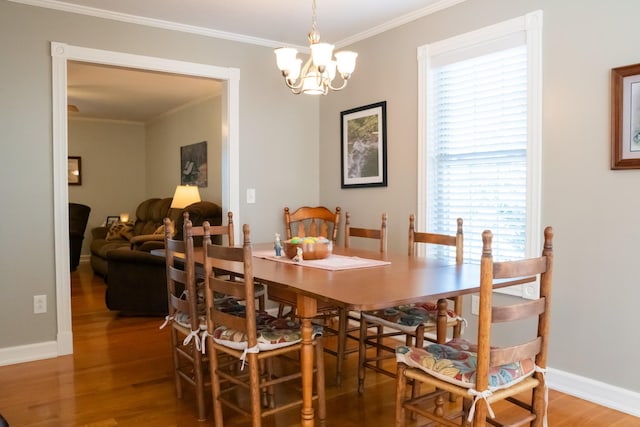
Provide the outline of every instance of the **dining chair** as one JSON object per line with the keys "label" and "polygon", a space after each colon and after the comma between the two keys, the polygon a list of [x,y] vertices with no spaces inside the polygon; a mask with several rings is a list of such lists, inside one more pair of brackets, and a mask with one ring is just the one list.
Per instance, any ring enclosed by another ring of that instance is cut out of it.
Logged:
{"label": "dining chair", "polygon": [[[168,314],[161,328],[169,324],[171,325],[171,337],[176,393],[178,398],[183,398],[183,384],[188,384],[194,387],[198,411],[198,420],[205,420],[208,406],[205,402],[205,392],[209,387],[206,373],[208,362],[202,342],[203,334],[206,329],[206,323],[204,281],[204,271],[201,265],[196,265],[194,254],[194,241],[219,236],[222,244],[227,243],[230,247],[235,245],[233,215],[232,211],[227,213],[227,225],[210,226],[206,238],[203,226],[193,226],[188,212],[183,212],[183,240],[173,239],[173,222],[167,217],[164,221],[164,238],[165,242],[168,303]],[[257,284],[254,294],[261,309],[264,309],[265,287]]]}
{"label": "dining chair", "polygon": [[206,419],[207,407],[205,400],[205,392],[204,357],[201,350],[201,331],[204,324],[202,309],[198,310],[198,295],[196,283],[193,234],[193,228],[190,220],[185,218],[183,230],[183,240],[176,240],[172,238],[172,221],[168,218],[164,219],[164,242],[166,254],[166,266],[168,301],[168,314],[161,328],[170,325],[171,345],[175,379],[176,395],[180,400],[183,396],[183,387],[185,383],[194,387],[196,398],[198,417],[201,421]]}
{"label": "dining chair", "polygon": [[[300,237],[310,236],[311,237],[324,237],[332,241],[334,246],[336,243],[340,220],[341,207],[336,207],[335,212],[323,206],[311,207],[304,206],[297,209],[292,213],[289,207],[284,207],[284,218],[286,239],[290,239],[295,236]],[[295,316],[295,304],[296,298],[295,293],[282,289],[270,289],[268,293],[268,298],[278,304],[278,317],[291,317]],[[287,307],[290,311],[285,314]]]}
{"label": "dining chair", "polygon": [[[544,246],[541,257],[501,262],[494,262],[492,252],[492,233],[487,230],[482,233],[483,246],[480,274],[480,303],[476,344],[460,339],[454,339],[445,344],[431,344],[424,348],[401,346],[396,350],[397,362],[396,427],[405,426],[407,412],[417,414],[443,425],[452,426],[457,425],[481,427],[487,422],[493,425],[504,425],[497,421],[491,406],[494,402],[505,400],[519,407],[516,411],[510,411],[509,425],[545,426],[548,398],[545,376],[549,330],[553,261],[553,231],[550,226],[544,229]],[[494,304],[493,289],[504,286],[493,281],[505,279],[512,286],[539,279],[540,289],[539,298],[528,300],[503,295],[500,304]],[[508,346],[501,346],[492,333],[493,324],[506,323],[517,330],[517,344],[511,339]],[[405,393],[408,380],[433,386],[436,391],[408,398]],[[460,411],[447,413],[443,395],[447,393],[462,397],[462,407]],[[517,421],[510,416],[517,412],[522,417]],[[461,418],[459,425],[452,422],[457,418]],[[531,399],[525,392],[531,392]],[[532,321],[522,321],[530,317]]]}
{"label": "dining chair", "polygon": [[[336,350],[325,346],[325,352],[336,356],[336,382],[339,386],[342,381],[342,370],[344,362],[344,358],[349,354],[359,351],[359,347],[347,348],[347,339],[352,339],[359,343],[359,334],[352,334],[360,329],[360,314],[351,315],[350,311],[340,306],[333,308],[325,307],[325,313],[331,309],[336,310],[338,317],[338,326],[335,328],[328,324],[323,325],[325,330],[337,336],[337,341]],[[380,228],[373,229],[369,228],[352,227],[350,213],[346,211],[345,216],[344,243],[345,248],[349,248],[352,246],[351,239],[354,238],[372,240],[379,240],[378,246],[380,253],[386,253],[387,249],[387,214],[383,213],[381,217],[381,223]]]}
{"label": "dining chair", "polygon": [[[366,372],[367,368],[391,377],[396,377],[396,370],[388,368],[383,362],[395,358],[395,346],[391,346],[386,340],[402,337],[405,345],[414,345],[421,348],[425,340],[434,341],[438,338],[444,342],[447,327],[453,328],[452,337],[459,337],[461,333],[461,325],[465,320],[461,317],[462,309],[462,300],[460,296],[452,299],[453,307],[449,308],[449,302],[445,299],[434,301],[429,299],[409,305],[392,307],[380,310],[361,312],[358,375],[358,391],[363,394]],[[415,215],[410,214],[409,220],[408,251],[409,256],[416,256],[416,245],[421,244],[455,248],[456,263],[460,265],[463,261],[463,219],[457,218],[456,235],[421,232],[415,231]],[[371,347],[375,348],[375,355],[369,355]],[[439,322],[438,316],[447,316]],[[426,335],[435,333],[436,338]],[[375,325],[374,334],[369,333]]]}
{"label": "dining chair", "polygon": [[[253,427],[261,427],[263,418],[303,404],[300,391],[301,381],[300,351],[302,347],[299,325],[292,321],[285,321],[255,311],[254,286],[246,286],[246,283],[253,283],[253,264],[249,225],[243,225],[243,247],[224,247],[210,244],[208,237],[209,224],[204,222],[205,237],[203,241],[206,299],[207,335],[206,343],[209,357],[213,399],[214,425],[220,427],[224,426],[223,406],[250,417]],[[315,380],[318,419],[326,419],[326,408],[324,382],[323,345],[321,331],[313,340],[315,351]],[[241,271],[242,280],[235,274],[221,276],[215,272],[230,265],[238,267]],[[276,392],[290,384],[295,390],[276,404]],[[242,305],[227,305],[215,295],[226,295],[246,302]],[[221,359],[222,355],[230,356],[237,362],[230,364]],[[236,394],[237,389],[245,391]]]}

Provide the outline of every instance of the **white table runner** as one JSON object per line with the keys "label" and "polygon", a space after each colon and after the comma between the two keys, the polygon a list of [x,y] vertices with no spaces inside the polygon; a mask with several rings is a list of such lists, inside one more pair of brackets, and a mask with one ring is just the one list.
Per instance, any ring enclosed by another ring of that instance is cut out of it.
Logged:
{"label": "white table runner", "polygon": [[306,267],[318,268],[332,271],[381,266],[390,264],[390,261],[386,261],[371,259],[331,254],[328,258],[316,260],[304,260],[297,262],[292,260],[285,256],[276,257],[271,249],[268,251],[253,251],[253,256],[256,257],[289,264],[294,264]]}

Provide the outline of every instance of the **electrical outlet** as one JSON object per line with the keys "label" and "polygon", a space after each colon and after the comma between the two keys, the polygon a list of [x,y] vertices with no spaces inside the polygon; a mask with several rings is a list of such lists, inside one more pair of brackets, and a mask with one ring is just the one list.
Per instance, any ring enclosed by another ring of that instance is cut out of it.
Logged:
{"label": "electrical outlet", "polygon": [[471,300],[471,313],[474,315],[479,315],[479,309],[480,299],[478,295],[472,295]]}
{"label": "electrical outlet", "polygon": [[34,295],[33,300],[34,314],[39,314],[48,312],[47,311],[47,300],[46,295]]}

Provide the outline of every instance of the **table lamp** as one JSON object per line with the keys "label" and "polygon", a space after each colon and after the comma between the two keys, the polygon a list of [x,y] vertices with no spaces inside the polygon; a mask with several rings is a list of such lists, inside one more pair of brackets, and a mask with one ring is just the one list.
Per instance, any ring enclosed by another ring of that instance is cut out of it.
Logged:
{"label": "table lamp", "polygon": [[182,185],[178,185],[176,188],[170,208],[181,209],[186,207],[201,200],[197,186]]}

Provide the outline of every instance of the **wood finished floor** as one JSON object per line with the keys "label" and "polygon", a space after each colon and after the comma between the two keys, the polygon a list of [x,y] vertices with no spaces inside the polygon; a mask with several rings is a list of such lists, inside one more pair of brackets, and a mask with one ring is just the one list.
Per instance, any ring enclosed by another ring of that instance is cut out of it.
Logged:
{"label": "wood finished floor", "polygon": [[[53,359],[0,367],[0,412],[8,421],[11,427],[45,427],[74,426],[97,427],[120,426],[153,427],[176,426],[184,427],[212,425],[212,421],[198,422],[195,418],[195,405],[188,390],[183,400],[175,399],[168,331],[159,329],[161,318],[121,317],[107,310],[104,304],[104,285],[100,277],[94,277],[88,264],[82,263],[77,271],[72,274],[72,299],[74,354]],[[327,427],[393,426],[395,383],[389,378],[368,373],[365,393],[359,396],[356,390],[356,354],[347,357],[343,386],[337,387],[333,378],[335,358],[326,356],[327,376],[328,418],[326,422]],[[549,426],[556,427],[578,426],[583,427],[640,427],[640,419],[551,390],[549,396]],[[288,413],[265,421],[264,426],[281,427],[299,425],[299,410],[293,410]],[[231,427],[249,426],[248,419],[229,413],[225,418],[225,425]],[[423,420],[407,424],[412,427],[425,425]],[[506,413],[502,406],[494,405],[496,413]]]}

